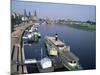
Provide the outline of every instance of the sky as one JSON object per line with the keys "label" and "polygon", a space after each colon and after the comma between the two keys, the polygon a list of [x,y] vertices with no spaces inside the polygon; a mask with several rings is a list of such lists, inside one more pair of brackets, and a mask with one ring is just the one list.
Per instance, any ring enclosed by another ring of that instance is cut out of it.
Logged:
{"label": "sky", "polygon": [[85,21],[89,20],[92,21],[96,21],[96,6],[92,5],[82,5],[68,4],[53,3],[34,2],[30,2],[20,1],[12,0],[11,5],[11,11],[22,14],[24,13],[24,9],[26,9],[27,13],[30,11],[33,16],[35,9],[37,13],[37,16],[40,18],[45,18],[60,19],[70,19],[78,21]]}

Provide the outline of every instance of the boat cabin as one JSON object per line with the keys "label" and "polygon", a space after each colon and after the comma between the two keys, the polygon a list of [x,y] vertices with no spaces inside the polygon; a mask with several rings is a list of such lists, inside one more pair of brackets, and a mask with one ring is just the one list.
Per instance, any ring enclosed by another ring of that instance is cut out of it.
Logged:
{"label": "boat cabin", "polygon": [[60,40],[57,38],[57,40],[55,40],[55,37],[47,37],[47,41],[48,39],[51,43],[52,41],[53,46],[54,44],[56,48],[57,47],[59,50],[63,50],[70,51],[70,46],[66,46],[65,43],[64,43]]}
{"label": "boat cabin", "polygon": [[59,52],[60,58],[64,61],[62,62],[66,64],[67,63],[72,66],[76,66],[79,60],[80,59],[71,52],[69,51],[61,51]]}

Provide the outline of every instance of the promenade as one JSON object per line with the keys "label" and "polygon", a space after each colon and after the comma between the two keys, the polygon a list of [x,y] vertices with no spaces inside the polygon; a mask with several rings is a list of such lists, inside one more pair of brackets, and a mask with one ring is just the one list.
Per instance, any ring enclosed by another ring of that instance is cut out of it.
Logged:
{"label": "promenade", "polygon": [[27,69],[25,65],[17,65],[18,60],[20,62],[25,59],[24,52],[23,46],[22,48],[21,45],[22,39],[21,41],[22,35],[25,29],[34,24],[35,23],[24,23],[22,24],[18,27],[16,27],[14,32],[11,33],[11,75],[19,74],[23,73],[27,73]]}

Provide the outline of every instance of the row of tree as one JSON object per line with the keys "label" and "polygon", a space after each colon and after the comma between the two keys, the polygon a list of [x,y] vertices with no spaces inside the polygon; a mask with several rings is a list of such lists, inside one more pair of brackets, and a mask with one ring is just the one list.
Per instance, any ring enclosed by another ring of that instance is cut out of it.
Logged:
{"label": "row of tree", "polygon": [[11,14],[11,31],[13,31],[15,25],[20,25],[18,24],[22,23],[22,18],[21,20],[22,16],[20,15],[16,15],[18,14],[15,13]]}
{"label": "row of tree", "polygon": [[96,25],[96,22],[90,21],[89,20],[85,22],[89,23],[93,25]]}

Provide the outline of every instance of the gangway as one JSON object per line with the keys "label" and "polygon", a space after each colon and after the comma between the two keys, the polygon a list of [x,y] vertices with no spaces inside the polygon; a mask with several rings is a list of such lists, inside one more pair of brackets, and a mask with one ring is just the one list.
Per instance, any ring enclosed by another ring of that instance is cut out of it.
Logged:
{"label": "gangway", "polygon": [[38,59],[38,61],[35,59],[28,59],[21,61],[17,61],[16,63],[17,65],[21,65],[34,64],[40,62]]}
{"label": "gangway", "polygon": [[35,59],[26,59],[28,60],[24,60],[24,64],[33,64],[39,62]]}

